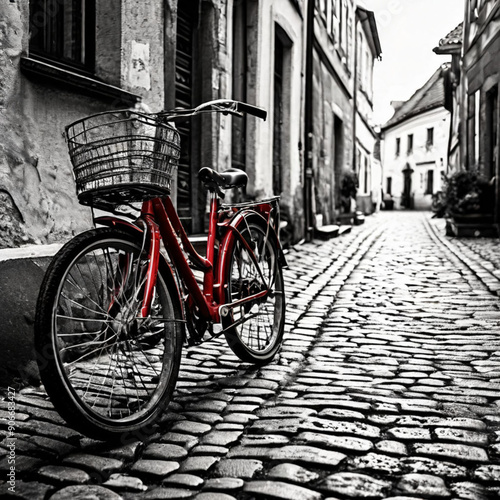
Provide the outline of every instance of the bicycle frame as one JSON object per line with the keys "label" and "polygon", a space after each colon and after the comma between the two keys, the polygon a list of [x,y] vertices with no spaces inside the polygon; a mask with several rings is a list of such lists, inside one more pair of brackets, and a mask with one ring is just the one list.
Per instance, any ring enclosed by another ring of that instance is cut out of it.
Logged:
{"label": "bicycle frame", "polygon": [[[258,259],[250,245],[237,229],[238,223],[249,214],[258,214],[268,229],[267,237],[276,237],[278,244],[280,260],[285,261],[277,235],[279,225],[279,211],[275,220],[272,220],[273,204],[278,201],[278,197],[260,202],[221,207],[219,198],[212,193],[206,258],[199,255],[189,240],[170,197],[156,198],[142,203],[140,220],[145,227],[149,260],[141,312],[141,317],[145,318],[149,315],[160,259],[160,243],[162,239],[166,250],[176,269],[190,298],[197,307],[202,318],[213,323],[219,323],[222,316],[229,314],[230,308],[239,306],[245,303],[264,298],[269,292],[269,283],[267,289],[239,300],[229,305],[224,305],[224,277],[228,264],[228,249],[232,238],[237,238],[247,251],[264,282]],[[139,230],[138,226],[118,218],[106,216],[94,219],[96,223],[106,225],[122,225]],[[221,250],[216,263],[215,248],[218,226],[227,228],[220,246]],[[204,273],[203,286],[199,285],[184,252],[188,255],[193,265]]]}
{"label": "bicycle frame", "polygon": [[[169,122],[187,119],[202,113],[219,113],[238,116],[249,114],[264,120],[268,114],[264,109],[239,101],[219,99],[200,104],[196,108],[147,113],[130,110],[116,110],[97,114],[78,120],[66,128],[69,148],[80,203],[115,214],[94,218],[94,224],[108,227],[92,228],[72,238],[54,257],[41,284],[34,324],[35,350],[41,379],[55,407],[71,426],[94,439],[115,439],[148,433],[173,396],[182,360],[182,348],[224,335],[228,347],[241,361],[260,366],[271,361],[281,347],[285,331],[286,301],[283,268],[286,264],[279,240],[279,198],[238,204],[223,204],[224,194],[229,189],[245,189],[249,177],[243,170],[231,168],[224,170],[201,167],[198,178],[210,193],[210,212],[206,254],[198,253],[186,234],[169,194],[181,152],[180,135]],[[139,214],[126,214],[117,209],[143,200]]]}

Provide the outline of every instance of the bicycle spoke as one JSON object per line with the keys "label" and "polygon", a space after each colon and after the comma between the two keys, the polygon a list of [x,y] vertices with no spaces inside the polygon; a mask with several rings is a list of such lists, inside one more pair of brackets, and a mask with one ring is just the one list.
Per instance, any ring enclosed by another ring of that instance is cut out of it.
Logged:
{"label": "bicycle spoke", "polygon": [[230,343],[236,354],[245,360],[258,361],[263,358],[271,359],[280,343],[283,332],[284,310],[284,298],[282,277],[276,258],[276,247],[271,240],[269,233],[269,228],[261,223],[253,223],[245,220],[244,228],[241,229],[241,237],[248,243],[248,247],[238,238],[233,249],[228,280],[228,302],[232,303],[255,296],[255,299],[251,299],[231,309],[229,325],[225,328],[226,336],[231,334],[235,337]]}
{"label": "bicycle spoke", "polygon": [[77,259],[67,273],[59,295],[57,311],[54,315],[55,338],[59,339],[58,355],[69,380],[81,401],[92,411],[111,420],[126,418],[140,414],[157,400],[159,387],[163,387],[169,376],[163,376],[164,371],[171,371],[173,347],[167,347],[166,339],[175,339],[175,328],[166,328],[169,323],[181,321],[174,318],[164,291],[163,303],[158,292],[164,290],[164,285],[157,285],[152,305],[153,315],[147,318],[139,318],[141,298],[147,278],[145,260],[141,259],[142,251],[102,245]]}

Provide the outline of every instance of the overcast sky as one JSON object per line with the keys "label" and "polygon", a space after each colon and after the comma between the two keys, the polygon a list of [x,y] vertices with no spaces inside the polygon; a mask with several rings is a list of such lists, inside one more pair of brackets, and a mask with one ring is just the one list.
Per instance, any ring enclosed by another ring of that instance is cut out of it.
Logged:
{"label": "overcast sky", "polygon": [[442,64],[450,60],[449,56],[438,56],[431,50],[438,45],[440,39],[444,37],[463,20],[464,10],[464,0],[363,0],[365,7],[375,12],[382,51],[382,61],[375,63],[374,80],[374,117],[376,123],[383,124],[392,116],[393,110],[390,105],[391,100],[406,100],[431,77],[435,70]]}

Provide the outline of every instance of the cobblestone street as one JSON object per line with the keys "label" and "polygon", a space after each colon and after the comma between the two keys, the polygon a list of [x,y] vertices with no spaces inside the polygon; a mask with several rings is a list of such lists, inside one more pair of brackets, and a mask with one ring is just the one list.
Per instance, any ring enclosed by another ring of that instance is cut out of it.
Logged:
{"label": "cobblestone street", "polygon": [[269,365],[258,369],[239,362],[221,338],[186,350],[174,399],[152,435],[115,446],[88,439],[67,427],[38,387],[16,391],[15,451],[16,493],[8,492],[9,455],[6,402],[2,402],[0,429],[0,497],[28,499],[181,499],[212,500],[259,499],[315,500],[328,499],[456,499],[479,500],[500,497],[500,239],[454,239],[445,236],[444,220],[431,219],[427,212],[380,212],[338,238],[299,245],[287,254],[289,266],[285,273],[288,302],[284,344],[277,358]]}

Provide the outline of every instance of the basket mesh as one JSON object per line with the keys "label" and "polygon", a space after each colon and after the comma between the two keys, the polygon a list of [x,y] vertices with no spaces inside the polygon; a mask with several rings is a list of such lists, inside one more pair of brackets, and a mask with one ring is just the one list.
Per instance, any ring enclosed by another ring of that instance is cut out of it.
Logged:
{"label": "basket mesh", "polygon": [[78,199],[83,205],[106,206],[141,201],[169,194],[174,171],[177,166],[180,153],[180,140],[178,132],[170,125],[160,121],[156,115],[146,115],[126,110],[93,115],[73,123],[66,128],[69,152],[73,166]]}

